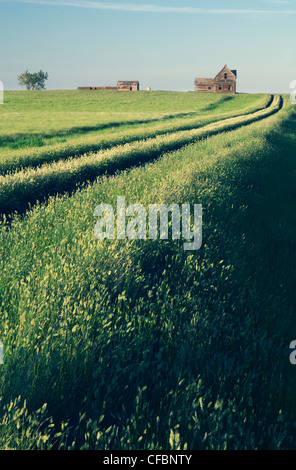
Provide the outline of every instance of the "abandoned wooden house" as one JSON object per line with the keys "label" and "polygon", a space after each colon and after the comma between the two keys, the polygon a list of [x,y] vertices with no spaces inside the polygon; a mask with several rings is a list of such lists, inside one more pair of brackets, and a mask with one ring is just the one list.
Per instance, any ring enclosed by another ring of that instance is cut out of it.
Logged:
{"label": "abandoned wooden house", "polygon": [[225,63],[222,70],[217,74],[215,78],[196,78],[194,82],[195,86],[195,92],[201,92],[222,93],[235,94],[236,90],[237,70],[230,70]]}

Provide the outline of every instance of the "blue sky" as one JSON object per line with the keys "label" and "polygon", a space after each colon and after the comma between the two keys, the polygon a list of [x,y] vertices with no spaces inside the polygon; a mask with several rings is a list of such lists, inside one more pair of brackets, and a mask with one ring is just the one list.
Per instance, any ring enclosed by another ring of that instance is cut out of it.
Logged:
{"label": "blue sky", "polygon": [[154,90],[176,90],[183,91],[194,90],[194,77],[213,77],[226,63],[230,68],[238,70],[238,92],[272,92],[289,93],[289,83],[296,78],[296,57],[295,53],[296,37],[296,0],[156,0],[116,0],[103,2],[92,0],[0,0],[0,79],[4,84],[5,89],[19,89],[16,76],[27,69],[32,72],[41,69],[49,73],[47,89],[74,89],[80,86],[115,86],[118,80],[139,80],[141,90],[149,86]]}

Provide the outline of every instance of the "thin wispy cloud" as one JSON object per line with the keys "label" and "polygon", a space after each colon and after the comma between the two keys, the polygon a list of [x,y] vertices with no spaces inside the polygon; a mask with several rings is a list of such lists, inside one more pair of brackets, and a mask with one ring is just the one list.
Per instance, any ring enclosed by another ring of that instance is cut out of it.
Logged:
{"label": "thin wispy cloud", "polygon": [[[270,14],[274,15],[285,14],[287,15],[296,14],[296,10],[278,9],[215,9],[190,7],[164,6],[149,4],[144,5],[125,3],[127,4],[77,0],[63,0],[59,1],[53,0],[0,0],[1,3],[23,3],[41,5],[50,5],[55,6],[83,8],[114,11],[153,13],[166,13],[211,15],[248,14]],[[281,5],[289,3],[284,0],[266,0],[270,3]]]}
{"label": "thin wispy cloud", "polygon": [[276,5],[291,5],[291,2],[287,0],[262,0],[266,3]]}

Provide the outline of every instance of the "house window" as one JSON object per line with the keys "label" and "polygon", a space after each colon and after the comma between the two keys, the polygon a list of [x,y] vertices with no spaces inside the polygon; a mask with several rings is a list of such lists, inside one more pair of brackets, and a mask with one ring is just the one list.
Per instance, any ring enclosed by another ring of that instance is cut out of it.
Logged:
{"label": "house window", "polygon": [[222,86],[220,84],[219,86],[219,90],[222,90]]}
{"label": "house window", "polygon": [[227,79],[227,73],[224,73],[224,79]]}
{"label": "house window", "polygon": [[213,88],[210,86],[209,85],[208,90],[211,90]]}
{"label": "house window", "polygon": [[228,88],[229,92],[230,91],[232,90],[232,86],[230,85]]}

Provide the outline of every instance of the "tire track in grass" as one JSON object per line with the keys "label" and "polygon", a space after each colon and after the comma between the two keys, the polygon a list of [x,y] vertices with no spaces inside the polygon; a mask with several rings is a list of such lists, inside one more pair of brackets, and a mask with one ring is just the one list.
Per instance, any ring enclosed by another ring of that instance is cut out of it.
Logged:
{"label": "tire track in grass", "polygon": [[[43,139],[51,139],[56,137],[60,137],[64,138],[79,134],[90,133],[108,129],[145,124],[149,124],[159,122],[163,122],[179,118],[199,116],[199,112],[189,112],[185,113],[168,114],[161,117],[158,117],[147,119],[113,121],[95,125],[75,126],[68,129],[65,129],[54,132],[26,133],[17,133],[9,135],[0,135],[0,147],[9,147],[17,149],[19,147],[14,147],[18,142],[19,140],[23,140],[30,147],[35,147],[34,143],[34,139],[39,141],[41,144]],[[202,107],[201,111],[208,111],[216,108],[223,100],[217,102],[216,106],[210,107],[203,109]],[[33,141],[32,145],[30,141]]]}
{"label": "tire track in grass", "polygon": [[[268,108],[271,104],[273,98],[271,94],[267,100],[265,97],[264,104],[261,100],[252,110],[241,112],[237,109],[225,115],[212,115],[201,118],[200,114],[193,118],[185,119],[184,114],[181,122],[174,122],[174,118],[167,119],[162,118],[141,123],[135,129],[131,125],[124,133],[121,131],[111,135],[103,136],[92,135],[87,137],[75,138],[64,143],[58,143],[54,145],[36,147],[29,150],[27,148],[18,150],[14,153],[2,154],[0,160],[0,174],[4,175],[9,173],[18,171],[29,167],[34,168],[74,157],[76,158],[86,153],[109,149],[113,147],[175,132],[200,128],[204,127],[209,124],[231,118],[256,112]],[[220,104],[226,101],[220,100]],[[159,127],[153,127],[153,123]],[[148,124],[150,127],[143,127]],[[134,125],[138,122],[134,120]]]}
{"label": "tire track in grass", "polygon": [[38,201],[44,201],[48,196],[73,191],[79,185],[92,182],[99,176],[105,174],[113,174],[118,171],[134,166],[146,163],[155,159],[168,152],[179,149],[184,146],[221,133],[232,131],[260,120],[265,119],[281,110],[283,106],[283,98],[277,94],[269,108],[249,114],[216,122],[202,128],[188,131],[181,131],[113,148],[109,150],[96,153],[43,166],[39,168],[22,170],[17,173],[0,177],[0,210],[2,214],[10,214],[17,211],[21,212]]}

